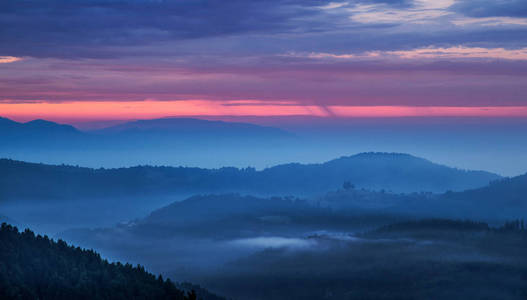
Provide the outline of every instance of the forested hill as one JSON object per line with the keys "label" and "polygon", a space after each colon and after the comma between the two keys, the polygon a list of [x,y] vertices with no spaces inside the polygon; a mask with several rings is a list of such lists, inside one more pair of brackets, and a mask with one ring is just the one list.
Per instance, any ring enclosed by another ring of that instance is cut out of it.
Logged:
{"label": "forested hill", "polygon": [[468,217],[473,218],[481,216],[487,216],[487,218],[500,219],[523,218],[527,213],[527,174],[523,175],[494,181],[487,186],[462,192],[449,192],[441,196],[437,207],[428,207],[439,212],[447,212],[451,215],[457,217]]}
{"label": "forested hill", "polygon": [[462,193],[447,193],[446,198],[459,200],[468,199],[473,199],[481,203],[492,201],[496,202],[501,205],[508,204],[523,204],[527,206],[527,174],[522,175],[510,178],[505,178],[500,180],[494,181],[487,186],[476,189],[466,191]]}
{"label": "forested hill", "polygon": [[401,153],[368,152],[349,156],[345,156],[320,164],[291,164],[281,165],[266,169],[261,172],[263,178],[271,178],[275,185],[281,184],[300,189],[317,189],[324,192],[339,188],[343,182],[348,181],[357,187],[375,190],[389,190],[395,192],[419,192],[424,191],[441,193],[449,190],[458,191],[484,186],[491,181],[499,179],[499,175],[483,171],[462,170],[434,163],[428,160],[407,154]]}
{"label": "forested hill", "polygon": [[146,272],[143,267],[139,266],[134,267],[130,264],[112,263],[102,259],[99,254],[91,250],[85,250],[68,245],[63,241],[54,241],[45,236],[36,235],[29,230],[20,233],[17,228],[3,223],[0,230],[0,299],[124,299],[170,299],[193,300],[197,299],[195,292],[186,293],[179,289],[170,281]]}
{"label": "forested hill", "polygon": [[481,171],[466,171],[435,164],[429,161],[406,154],[386,153],[365,153],[352,156],[344,157],[320,164],[285,164],[258,171],[251,168],[242,169],[234,168],[207,169],[184,167],[162,167],[142,166],[114,169],[95,169],[67,166],[58,166],[29,163],[4,159],[0,161],[0,173],[9,175],[0,177],[0,200],[41,199],[45,198],[60,199],[99,197],[134,196],[202,193],[237,192],[259,195],[291,195],[306,196],[325,193],[338,188],[347,180],[357,187],[378,190],[384,189],[396,192],[414,192],[425,191],[434,192],[457,191],[485,186],[491,181],[501,178],[498,175]]}

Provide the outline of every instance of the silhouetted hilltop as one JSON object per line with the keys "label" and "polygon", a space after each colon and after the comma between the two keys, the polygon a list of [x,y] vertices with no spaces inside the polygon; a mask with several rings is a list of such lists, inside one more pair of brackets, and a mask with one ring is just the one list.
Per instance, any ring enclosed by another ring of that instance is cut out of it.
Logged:
{"label": "silhouetted hilltop", "polygon": [[439,192],[450,190],[463,190],[482,186],[487,184],[491,181],[500,178],[498,175],[482,171],[469,171],[452,168],[430,162],[430,161],[407,154],[393,153],[376,153],[372,152],[343,157],[321,164],[292,164],[276,166],[262,171],[264,177],[276,180],[273,184],[286,183],[292,187],[298,187],[308,183],[305,188],[315,190],[323,190],[327,191],[337,189],[341,183],[347,180],[358,187],[378,190],[383,189],[398,192],[430,191]]}
{"label": "silhouetted hilltop", "polygon": [[256,125],[248,123],[213,121],[191,118],[159,118],[161,119],[140,120],[128,122],[95,131],[94,132],[102,134],[137,135],[179,135],[196,134],[205,135],[242,136],[262,135],[267,136],[290,136],[291,134],[276,128]]}
{"label": "silhouetted hilltop", "polygon": [[85,250],[68,245],[62,240],[54,241],[45,236],[36,235],[28,229],[20,233],[17,228],[3,223],[0,230],[0,294],[0,298],[5,299],[188,299],[196,300],[196,294],[186,295],[169,280],[164,280],[161,276],[157,277],[147,272],[140,266],[135,267],[129,264],[113,263],[103,260],[99,254],[91,250]]}
{"label": "silhouetted hilltop", "polygon": [[7,128],[14,128],[14,127],[19,125],[20,123],[13,121],[7,118],[0,117],[0,128],[4,129]]}
{"label": "silhouetted hilltop", "polygon": [[53,122],[38,119],[24,123],[17,122],[4,118],[0,118],[0,138],[1,138],[7,147],[8,143],[17,142],[33,142],[31,143],[41,142],[47,140],[51,143],[58,138],[67,138],[78,137],[83,134],[72,126],[60,124]]}

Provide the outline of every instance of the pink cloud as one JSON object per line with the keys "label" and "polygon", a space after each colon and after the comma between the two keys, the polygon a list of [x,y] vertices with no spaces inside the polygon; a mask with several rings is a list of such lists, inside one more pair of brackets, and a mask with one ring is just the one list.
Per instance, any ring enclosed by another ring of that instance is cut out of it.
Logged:
{"label": "pink cloud", "polygon": [[0,56],[0,64],[5,63],[11,63],[16,62],[22,60],[22,58],[10,56]]}
{"label": "pink cloud", "polygon": [[169,116],[192,117],[210,116],[214,117],[229,116],[254,116],[258,117],[295,116],[372,118],[383,117],[527,117],[527,106],[495,106],[491,107],[427,106],[330,106],[304,105],[292,102],[274,102],[254,100],[230,101],[189,100],[173,101],[150,101],[109,101],[105,102],[87,101],[56,103],[0,103],[0,110],[4,116],[18,120],[28,120],[38,118],[43,118],[53,120],[116,120],[158,118]]}

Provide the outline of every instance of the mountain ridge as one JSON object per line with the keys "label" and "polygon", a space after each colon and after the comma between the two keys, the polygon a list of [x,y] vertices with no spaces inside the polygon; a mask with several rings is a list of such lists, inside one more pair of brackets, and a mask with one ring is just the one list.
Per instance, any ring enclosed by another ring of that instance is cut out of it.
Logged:
{"label": "mountain ridge", "polygon": [[200,132],[210,130],[216,131],[227,130],[249,131],[254,130],[278,134],[289,135],[290,133],[278,128],[267,126],[263,126],[250,123],[236,122],[230,122],[214,120],[210,120],[195,118],[173,117],[165,117],[167,118],[148,119],[131,121],[116,125],[88,132],[92,132],[102,134],[120,133],[138,131],[147,131],[158,130],[167,132],[171,131],[175,133],[188,132]]}
{"label": "mountain ridge", "polygon": [[40,141],[44,139],[49,139],[54,140],[58,138],[69,138],[73,136],[78,137],[84,134],[73,126],[66,124],[61,124],[41,119],[37,119],[26,122],[18,122],[5,118],[0,117],[0,138],[8,139],[18,142],[26,140],[32,141],[36,139]]}
{"label": "mountain ridge", "polygon": [[[386,153],[352,155],[345,158],[347,164],[339,164],[343,158],[319,164],[289,164],[279,165],[258,171],[253,168],[242,169],[231,167],[208,169],[193,167],[141,166],[110,169],[101,168],[97,169],[64,165],[51,165],[25,162],[6,159],[0,159],[0,171],[12,175],[0,178],[0,198],[13,199],[42,197],[52,199],[88,197],[141,195],[239,192],[258,195],[292,195],[305,196],[321,194],[340,188],[344,182],[348,182],[360,188],[398,192],[417,192],[426,191],[439,193],[451,190],[464,190],[484,186],[494,180],[501,178],[499,175],[482,171],[464,171],[432,163],[413,156],[404,156],[406,160],[400,163],[397,155]],[[26,188],[30,181],[32,189]]]}

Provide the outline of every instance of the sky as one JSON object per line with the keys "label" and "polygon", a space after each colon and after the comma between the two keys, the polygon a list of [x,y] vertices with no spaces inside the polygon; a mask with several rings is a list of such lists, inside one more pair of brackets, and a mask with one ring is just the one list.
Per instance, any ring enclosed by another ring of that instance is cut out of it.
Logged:
{"label": "sky", "polygon": [[274,117],[301,116],[331,118],[428,117],[527,117],[527,2],[523,0],[361,0],[333,2],[310,0],[267,0],[263,1],[187,0],[172,1],[154,0],[3,0],[0,14],[0,115],[20,121],[42,118],[65,122],[137,119],[170,116],[237,116]]}

